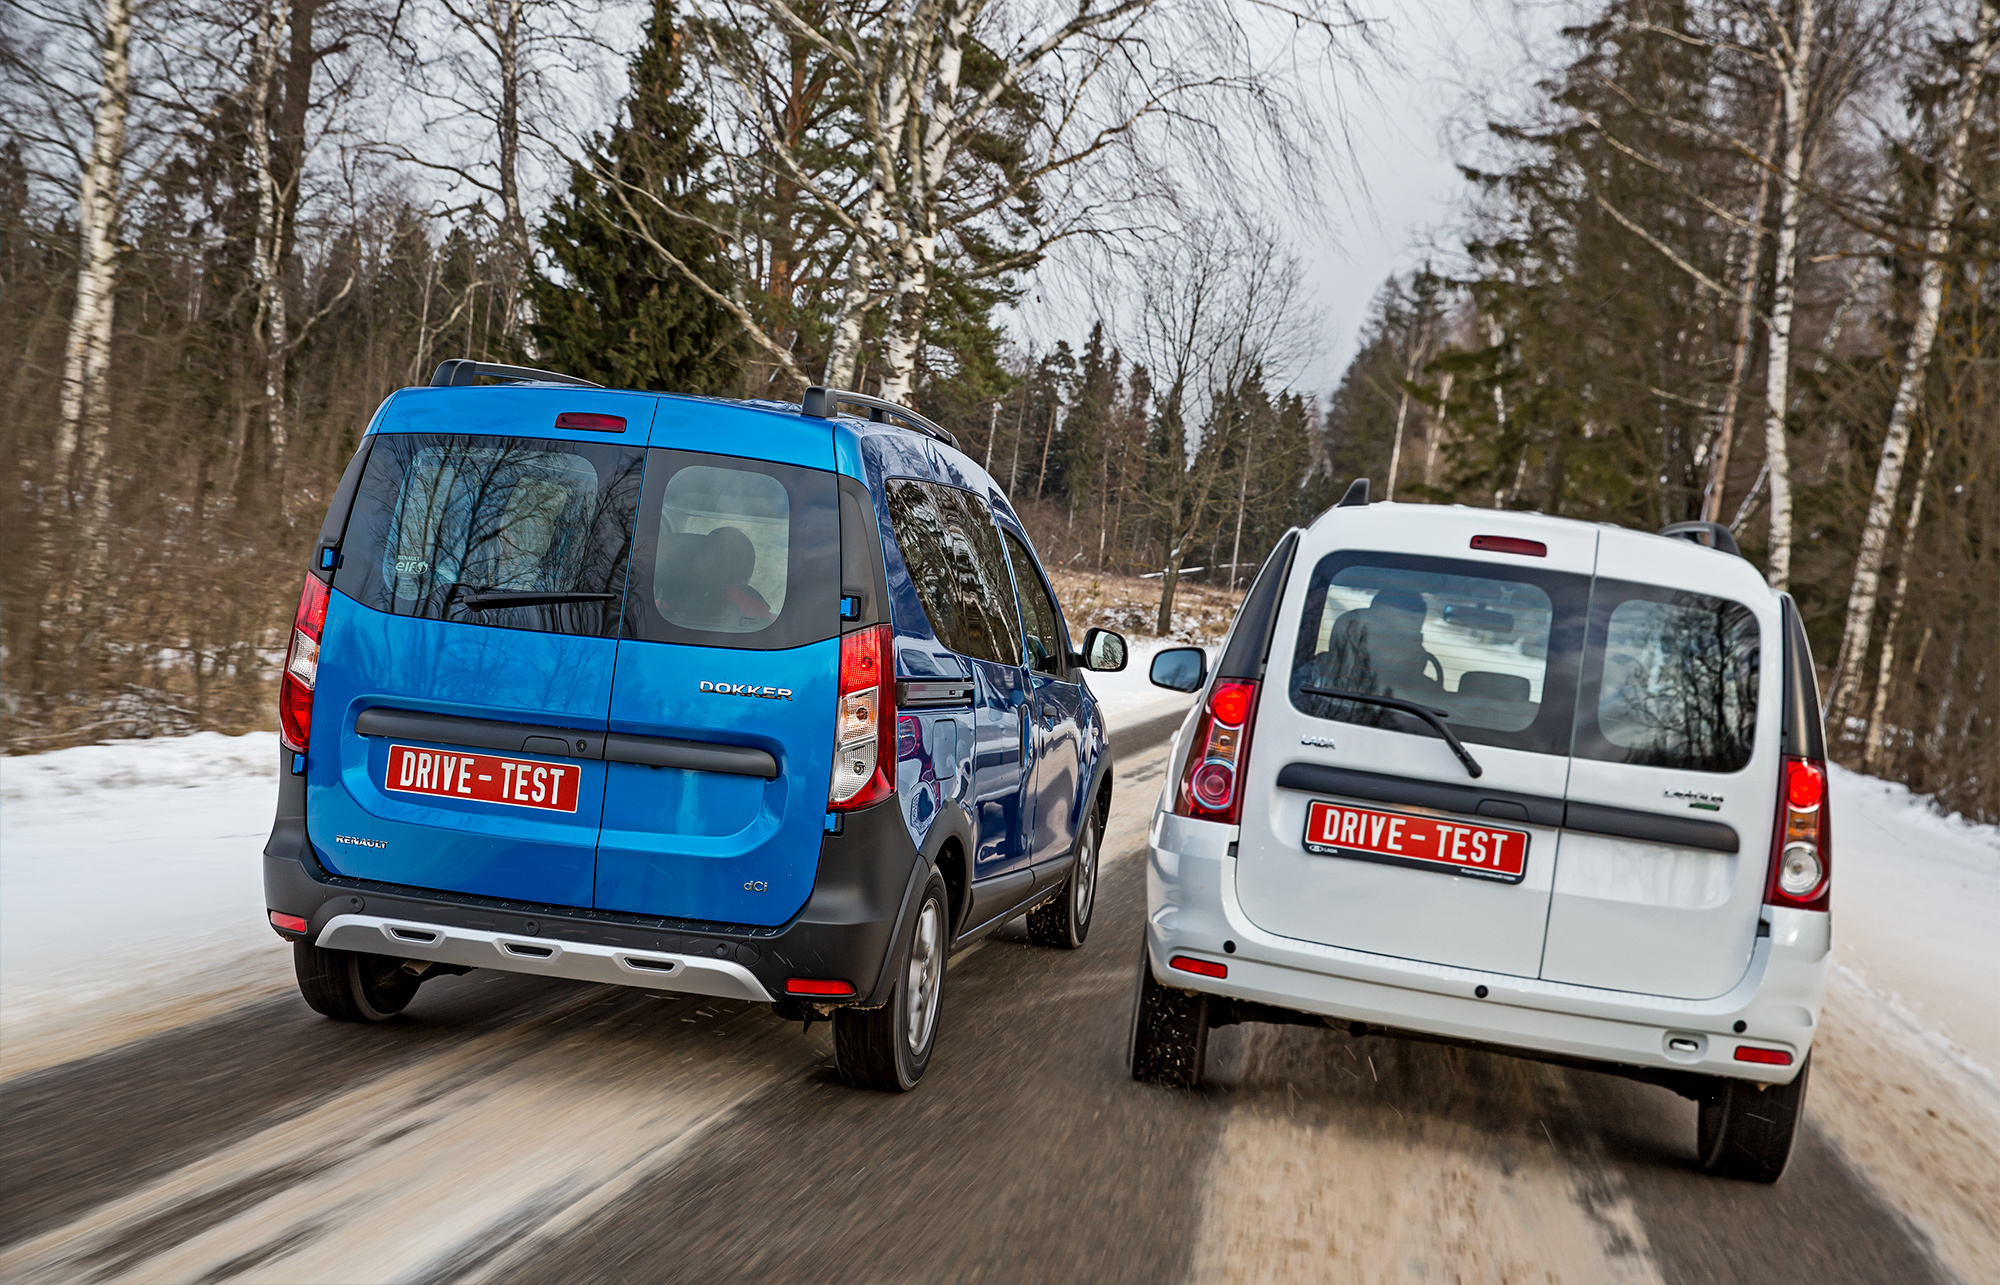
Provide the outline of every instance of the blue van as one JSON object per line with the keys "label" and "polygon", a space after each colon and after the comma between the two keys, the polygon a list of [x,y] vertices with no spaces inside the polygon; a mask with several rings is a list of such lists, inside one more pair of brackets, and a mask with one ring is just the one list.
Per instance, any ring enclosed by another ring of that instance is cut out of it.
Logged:
{"label": "blue van", "polygon": [[1029,540],[1000,487],[940,427],[894,403],[813,387],[799,405],[613,391],[550,372],[456,360],[383,402],[339,485],[305,579],[281,685],[282,765],[278,816],[264,856],[269,921],[294,947],[299,988],[315,1011],[343,1021],[380,1021],[403,1009],[426,978],[484,968],[770,1003],[789,1019],[831,1018],[840,1073],[855,1085],[905,1091],[920,1079],[935,1043],[947,954],[1024,912],[1033,941],[1073,949],[1087,936],[1112,777],[1104,723],[1081,671],[1122,669],[1125,640],[1092,628],[1076,649]]}

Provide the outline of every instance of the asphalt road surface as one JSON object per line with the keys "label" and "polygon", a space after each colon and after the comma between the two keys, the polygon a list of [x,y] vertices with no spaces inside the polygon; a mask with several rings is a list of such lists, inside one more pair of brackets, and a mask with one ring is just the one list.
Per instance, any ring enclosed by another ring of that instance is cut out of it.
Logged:
{"label": "asphalt road surface", "polygon": [[1212,1085],[1188,1094],[1131,1083],[1121,1065],[1140,943],[1145,823],[1162,779],[1163,746],[1140,750],[1127,735],[1092,938],[1078,953],[1034,948],[1013,929],[953,959],[938,1051],[919,1090],[900,1097],[851,1091],[834,1078],[826,1029],[778,1021],[766,1008],[482,972],[428,983],[404,1017],[375,1028],[328,1023],[290,994],[0,1084],[0,1281],[1131,1281],[1313,1279],[1840,1282],[1950,1280],[1915,1232],[1809,1123],[1785,1180],[1771,1188],[1708,1180],[1693,1169],[1694,1106],[1651,1086],[1455,1049],[1295,1027],[1229,1028],[1211,1044]]}

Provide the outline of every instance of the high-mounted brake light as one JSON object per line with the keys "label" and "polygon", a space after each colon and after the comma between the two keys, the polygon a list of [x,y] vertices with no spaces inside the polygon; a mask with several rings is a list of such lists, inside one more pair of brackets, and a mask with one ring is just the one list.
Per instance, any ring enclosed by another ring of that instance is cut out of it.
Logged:
{"label": "high-mounted brake light", "polygon": [[556,418],[555,425],[556,429],[613,432],[625,432],[627,421],[623,417],[591,412],[562,412]]}
{"label": "high-mounted brake light", "polygon": [[1475,550],[1506,553],[1526,556],[1547,557],[1547,547],[1544,542],[1512,537],[1488,535],[1477,535],[1471,538],[1470,547]]}
{"label": "high-mounted brake light", "polygon": [[1824,911],[1830,905],[1830,823],[1824,764],[1804,758],[1787,758],[1782,761],[1782,774],[1766,899],[1773,906]]}
{"label": "high-mounted brake light", "polygon": [[835,750],[828,802],[833,811],[857,810],[886,798],[894,791],[895,735],[896,720],[891,626],[882,624],[851,632],[841,637],[839,687],[836,719]]}
{"label": "high-mounted brake light", "polygon": [[314,690],[329,592],[328,583],[308,574],[301,594],[281,684],[280,701],[281,741],[286,748],[298,753],[308,748]]}
{"label": "high-mounted brake light", "polygon": [[1173,807],[1175,814],[1236,825],[1240,819],[1242,798],[1241,779],[1247,767],[1250,729],[1257,703],[1258,685],[1255,681],[1225,680],[1218,681],[1197,721]]}

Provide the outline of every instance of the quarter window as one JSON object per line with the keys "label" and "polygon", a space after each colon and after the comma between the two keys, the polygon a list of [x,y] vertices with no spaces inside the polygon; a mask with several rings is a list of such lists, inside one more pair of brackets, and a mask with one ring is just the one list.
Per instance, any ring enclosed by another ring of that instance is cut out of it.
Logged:
{"label": "quarter window", "polygon": [[1019,625],[999,539],[986,504],[977,497],[955,488],[909,479],[889,479],[884,489],[893,532],[914,588],[937,639],[960,655],[1010,665],[1019,664]]}

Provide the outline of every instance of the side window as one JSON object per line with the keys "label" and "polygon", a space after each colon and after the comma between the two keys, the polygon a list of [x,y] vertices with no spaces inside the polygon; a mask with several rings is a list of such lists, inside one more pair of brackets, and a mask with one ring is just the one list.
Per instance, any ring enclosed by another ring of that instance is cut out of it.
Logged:
{"label": "side window", "polygon": [[1755,615],[1741,604],[1700,594],[1600,579],[1594,598],[1575,753],[1589,759],[1714,772],[1734,772],[1749,763],[1756,728],[1760,633]]}
{"label": "side window", "polygon": [[1018,627],[1012,613],[1012,598],[991,520],[982,501],[955,489],[910,479],[890,479],[884,488],[892,530],[932,630],[944,645],[965,656],[1009,665],[1018,664]]}
{"label": "side window", "polygon": [[[374,610],[399,615],[547,632],[600,635],[613,633],[623,592],[644,462],[639,450],[608,445],[517,438],[392,434],[377,439],[356,491],[335,586]],[[467,606],[478,595],[575,594],[576,601]]]}
{"label": "side window", "polygon": [[1066,670],[1063,645],[1056,608],[1040,578],[1032,558],[1019,540],[1010,533],[1003,533],[1013,563],[1015,584],[1020,596],[1027,629],[1030,667],[1040,673],[1061,674]]}

